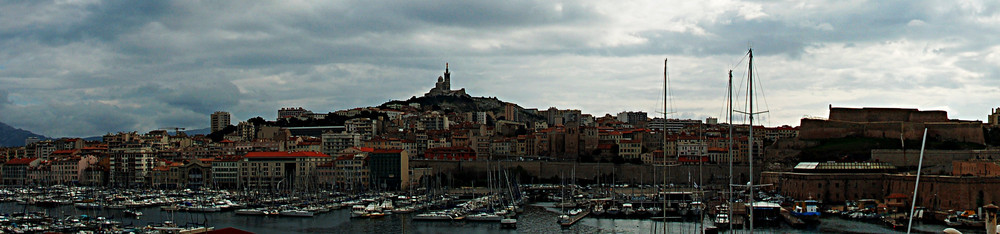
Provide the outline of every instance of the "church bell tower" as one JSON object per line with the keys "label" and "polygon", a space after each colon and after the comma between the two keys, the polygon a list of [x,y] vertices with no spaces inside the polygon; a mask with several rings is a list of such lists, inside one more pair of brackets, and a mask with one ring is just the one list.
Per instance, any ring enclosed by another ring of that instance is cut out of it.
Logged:
{"label": "church bell tower", "polygon": [[451,90],[450,87],[450,74],[448,66],[449,66],[447,62],[446,65],[446,70],[444,74],[444,78],[443,89],[444,91],[448,91]]}

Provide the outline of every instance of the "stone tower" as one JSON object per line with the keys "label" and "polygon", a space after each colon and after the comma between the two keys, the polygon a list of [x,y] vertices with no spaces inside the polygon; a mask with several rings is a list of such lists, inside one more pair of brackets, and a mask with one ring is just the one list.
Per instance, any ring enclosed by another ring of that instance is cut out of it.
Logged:
{"label": "stone tower", "polygon": [[450,91],[450,71],[449,73],[448,63],[446,63],[446,70],[444,74],[444,81],[442,89],[445,91]]}

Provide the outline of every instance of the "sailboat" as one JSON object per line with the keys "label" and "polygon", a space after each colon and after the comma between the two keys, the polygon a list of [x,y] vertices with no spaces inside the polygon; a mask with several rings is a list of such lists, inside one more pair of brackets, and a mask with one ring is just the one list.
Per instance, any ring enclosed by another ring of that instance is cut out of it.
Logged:
{"label": "sailboat", "polygon": [[727,119],[729,132],[727,136],[728,138],[727,142],[728,148],[727,153],[729,165],[729,176],[728,193],[723,197],[727,200],[722,204],[716,206],[714,211],[715,217],[713,218],[714,226],[719,229],[729,229],[732,223],[732,214],[731,209],[733,206],[733,171],[732,172],[733,164],[733,122],[732,118],[733,112],[733,107],[732,103],[733,99],[732,91],[732,69],[729,73],[727,89],[727,97],[728,101],[727,105],[728,109],[728,114]]}
{"label": "sailboat", "polygon": [[758,185],[754,185],[754,180],[753,165],[754,159],[753,155],[754,143],[753,127],[754,115],[766,113],[768,111],[754,112],[753,73],[753,58],[752,49],[748,49],[748,56],[749,60],[748,65],[748,89],[747,93],[748,101],[748,112],[734,111],[747,115],[749,120],[748,127],[749,131],[748,138],[748,147],[749,179],[747,186],[748,201],[746,204],[746,211],[748,218],[751,234],[756,223],[759,225],[774,225],[778,224],[780,212],[780,204],[763,201],[758,202],[754,201],[756,195],[755,190]]}

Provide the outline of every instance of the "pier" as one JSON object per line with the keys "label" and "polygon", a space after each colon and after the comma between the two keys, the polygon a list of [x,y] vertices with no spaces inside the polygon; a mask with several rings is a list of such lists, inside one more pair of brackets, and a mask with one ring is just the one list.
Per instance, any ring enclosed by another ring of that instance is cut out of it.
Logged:
{"label": "pier", "polygon": [[557,224],[558,223],[563,227],[568,227],[573,225],[591,213],[591,209],[588,208],[584,209],[579,213],[574,215],[566,215],[565,219],[561,218],[557,220]]}

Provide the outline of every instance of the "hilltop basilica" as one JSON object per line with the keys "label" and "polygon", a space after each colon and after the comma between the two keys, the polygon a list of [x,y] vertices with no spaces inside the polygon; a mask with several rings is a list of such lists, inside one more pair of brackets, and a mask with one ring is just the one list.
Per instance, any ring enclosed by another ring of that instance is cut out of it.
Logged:
{"label": "hilltop basilica", "polygon": [[429,92],[424,95],[425,97],[442,96],[468,96],[466,93],[464,88],[457,90],[450,90],[450,73],[448,69],[448,65],[446,62],[446,70],[443,77],[439,76],[435,85]]}

